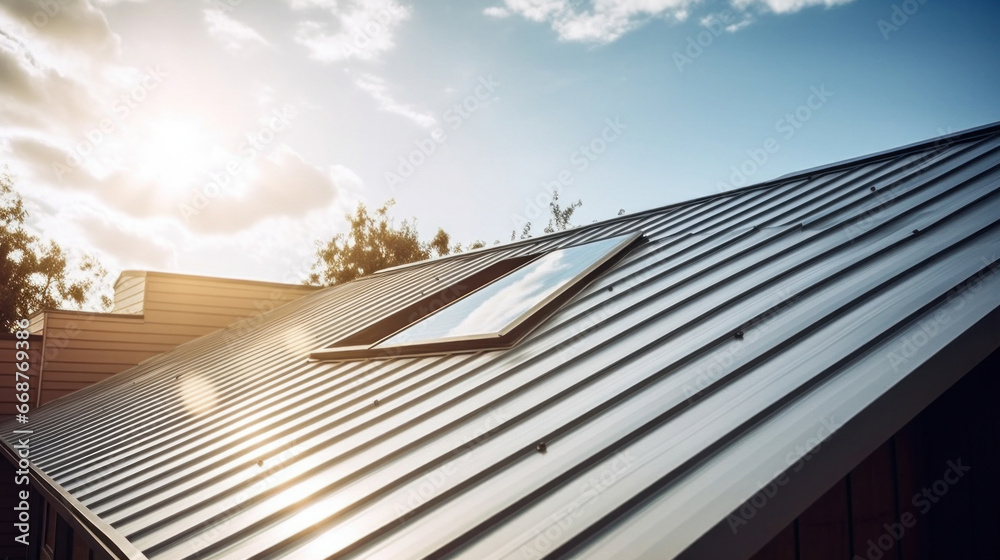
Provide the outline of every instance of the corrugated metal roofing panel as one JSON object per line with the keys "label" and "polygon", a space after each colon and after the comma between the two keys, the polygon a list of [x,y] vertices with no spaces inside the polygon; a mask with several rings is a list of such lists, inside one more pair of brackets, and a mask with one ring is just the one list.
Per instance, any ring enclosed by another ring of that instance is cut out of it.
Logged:
{"label": "corrugated metal roofing panel", "polygon": [[[818,446],[823,422],[848,425],[864,408],[895,388],[941,347],[1000,305],[995,271],[1000,234],[1000,127],[994,127],[691,202],[462,255],[400,267],[308,296],[265,315],[237,338],[226,331],[205,337],[32,414],[32,429],[44,436],[32,450],[36,465],[87,512],[153,559],[370,557],[377,558],[670,557],[682,553],[786,467],[789,445]],[[329,363],[307,361],[305,356],[501,259],[642,231],[649,238],[512,349],[461,354]],[[906,363],[887,368],[885,350],[901,343],[919,321],[945,311],[952,319]],[[971,278],[992,288],[960,292],[974,303],[954,310],[954,289]],[[8,442],[16,425],[1,427]]]}

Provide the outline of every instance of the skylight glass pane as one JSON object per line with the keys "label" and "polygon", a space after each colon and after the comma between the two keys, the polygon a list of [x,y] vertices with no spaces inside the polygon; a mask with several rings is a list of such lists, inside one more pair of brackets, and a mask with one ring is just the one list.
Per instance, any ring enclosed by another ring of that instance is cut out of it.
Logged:
{"label": "skylight glass pane", "polygon": [[622,236],[551,252],[414,324],[378,344],[375,348],[396,345],[438,341],[444,339],[471,337],[498,336],[538,305],[544,302],[590,268],[598,264],[618,245],[631,236]]}

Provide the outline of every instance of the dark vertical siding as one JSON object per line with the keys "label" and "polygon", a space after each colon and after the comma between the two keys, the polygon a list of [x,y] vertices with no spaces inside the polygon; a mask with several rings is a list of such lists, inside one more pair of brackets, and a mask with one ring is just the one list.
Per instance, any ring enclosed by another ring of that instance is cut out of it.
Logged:
{"label": "dark vertical siding", "polygon": [[0,558],[7,558],[20,560],[26,558],[26,547],[15,542],[14,537],[18,534],[13,526],[15,519],[13,508],[17,502],[17,493],[18,487],[13,484],[16,469],[3,459],[0,463]]}
{"label": "dark vertical siding", "polygon": [[796,540],[795,525],[791,524],[785,529],[754,556],[752,560],[797,560],[796,551]]}
{"label": "dark vertical siding", "polygon": [[1000,559],[1000,490],[1000,411],[996,402],[1000,394],[1000,351],[985,364],[980,387],[976,390],[968,390],[969,396],[974,403],[967,411],[977,439],[971,453],[970,465],[976,465],[970,476],[970,488],[972,495],[972,526],[977,557]]}
{"label": "dark vertical siding", "polygon": [[[788,558],[788,533],[798,531],[796,556],[802,560],[899,560],[952,559],[995,560],[1000,558],[1000,510],[995,505],[1000,502],[1000,410],[995,401],[1000,392],[1000,354],[998,350],[870,455],[754,556],[754,560]],[[848,535],[854,547],[848,551]]]}
{"label": "dark vertical siding", "polygon": [[[912,503],[912,496],[920,491],[920,482],[925,478],[925,474],[918,471],[919,466],[924,464],[915,423],[912,422],[903,428],[894,436],[892,441],[895,451],[897,467],[897,508],[901,516],[909,514],[914,516],[918,513]],[[907,531],[897,545],[900,549],[900,560],[919,560],[929,558],[926,553],[928,546],[927,542],[922,541],[920,532],[915,528]]]}
{"label": "dark vertical siding", "polygon": [[848,516],[848,491],[846,481],[841,480],[820,498],[798,519],[799,537],[799,555],[802,559],[827,560],[839,560],[848,556],[850,549],[850,536],[846,520]]}
{"label": "dark vertical siding", "polygon": [[[895,484],[891,449],[889,445],[883,445],[860,464],[850,473],[853,549],[855,554],[865,555],[868,551],[877,549],[876,541],[886,533],[886,526],[892,524],[897,518],[895,511]],[[891,550],[882,557],[887,560],[897,558],[895,550]]]}

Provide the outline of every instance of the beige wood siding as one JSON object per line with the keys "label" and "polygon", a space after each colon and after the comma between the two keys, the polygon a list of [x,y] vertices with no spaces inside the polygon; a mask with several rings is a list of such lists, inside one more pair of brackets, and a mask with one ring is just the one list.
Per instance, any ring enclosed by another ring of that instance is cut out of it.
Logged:
{"label": "beige wood siding", "polygon": [[97,313],[55,310],[37,314],[32,319],[32,331],[45,335],[42,369],[40,399],[45,403],[102,380],[189,341],[241,321],[252,322],[262,314],[314,291],[315,287],[148,272],[125,272],[116,284],[114,313]]}
{"label": "beige wood siding", "polygon": [[[12,334],[2,333],[0,337],[0,421],[7,420],[15,415],[15,406],[18,402],[15,396],[16,364],[20,362],[16,358],[18,339]],[[32,336],[28,339],[29,347],[30,366],[28,372],[31,399],[30,403],[32,408],[36,405],[37,397],[39,367],[42,350],[42,336]]]}
{"label": "beige wood siding", "polygon": [[112,312],[116,313],[131,314],[141,314],[143,311],[143,295],[145,288],[146,273],[142,272],[127,272],[122,274],[116,283],[115,287],[114,304]]}

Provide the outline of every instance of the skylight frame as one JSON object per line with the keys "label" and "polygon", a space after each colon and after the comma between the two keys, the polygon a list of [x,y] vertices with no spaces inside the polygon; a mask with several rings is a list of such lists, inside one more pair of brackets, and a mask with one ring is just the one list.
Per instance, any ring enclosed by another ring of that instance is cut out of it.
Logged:
{"label": "skylight frame", "polygon": [[[372,344],[323,348],[310,354],[310,360],[325,361],[436,355],[503,349],[513,346],[565,304],[571,298],[584,289],[627,254],[629,250],[646,240],[640,231],[630,234],[594,240],[576,245],[542,252],[508,272],[383,337]],[[438,338],[381,346],[386,341],[418,324],[426,321],[484,290],[532,265],[545,256],[557,252],[613,239],[620,237],[620,241],[571,278],[563,282],[561,286],[507,323],[500,331]]]}

